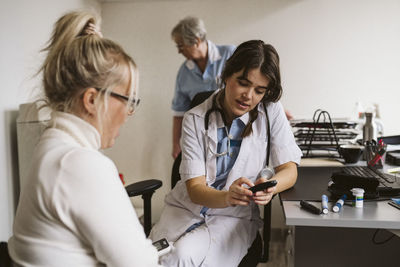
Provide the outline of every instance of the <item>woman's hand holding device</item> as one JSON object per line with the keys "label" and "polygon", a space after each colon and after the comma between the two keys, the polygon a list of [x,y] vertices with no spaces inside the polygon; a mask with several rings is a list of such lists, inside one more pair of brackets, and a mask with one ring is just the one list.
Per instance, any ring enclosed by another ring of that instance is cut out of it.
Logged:
{"label": "woman's hand holding device", "polygon": [[[275,180],[269,180],[268,182],[266,178],[260,178],[256,181],[255,186],[248,178],[242,177],[233,182],[229,189],[227,193],[226,202],[229,206],[235,206],[237,205],[248,206],[251,200],[257,204],[262,205],[266,205],[271,200],[276,187],[277,181]],[[246,188],[241,185],[245,184],[251,188]]]}
{"label": "woman's hand holding device", "polygon": [[253,194],[248,188],[241,186],[245,184],[250,187],[254,186],[253,182],[247,178],[243,177],[240,177],[240,178],[234,181],[229,188],[229,191],[227,192],[226,199],[226,203],[230,206],[234,206],[239,205],[244,206],[248,206],[250,201],[251,201]]}
{"label": "woman's hand holding device", "polygon": [[268,182],[266,178],[260,178],[256,181],[256,185],[248,189],[253,192],[254,192],[253,197],[254,198],[252,198],[255,203],[260,205],[264,205],[268,204],[271,200],[273,196],[273,194],[276,188],[277,181],[275,180],[268,180]]}

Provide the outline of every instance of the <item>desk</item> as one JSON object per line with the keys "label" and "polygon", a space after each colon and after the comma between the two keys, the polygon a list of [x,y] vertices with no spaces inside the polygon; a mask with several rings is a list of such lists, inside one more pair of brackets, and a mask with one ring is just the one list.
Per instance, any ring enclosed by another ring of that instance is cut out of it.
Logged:
{"label": "desk", "polygon": [[[312,199],[311,191],[319,190],[318,194],[326,193],[328,174],[332,172],[332,167],[326,168],[300,167],[298,180],[294,188],[280,194],[286,224],[293,227],[292,244],[294,251],[294,263],[295,267],[308,266],[400,266],[400,238],[396,236],[386,243],[381,245],[373,245],[372,238],[377,229],[385,229],[400,230],[400,210],[394,208],[387,204],[388,201],[364,201],[364,208],[360,209],[345,205],[340,213],[333,213],[331,209],[333,202],[329,203],[330,212],[326,215],[315,215],[301,209],[298,200],[288,200],[305,193],[305,199]],[[393,234],[385,230],[380,230],[375,240],[382,241]],[[310,202],[320,206],[320,202]]]}
{"label": "desk", "polygon": [[[345,205],[339,213],[331,212],[333,204],[329,202],[329,213],[325,215],[315,215],[300,208],[299,201],[283,201],[282,203],[285,214],[286,224],[296,226],[309,226],[332,227],[343,227],[362,228],[399,229],[400,231],[400,210],[398,210],[386,203],[389,201],[364,202],[364,207],[361,209]],[[322,204],[319,202],[310,202],[318,206]]]}

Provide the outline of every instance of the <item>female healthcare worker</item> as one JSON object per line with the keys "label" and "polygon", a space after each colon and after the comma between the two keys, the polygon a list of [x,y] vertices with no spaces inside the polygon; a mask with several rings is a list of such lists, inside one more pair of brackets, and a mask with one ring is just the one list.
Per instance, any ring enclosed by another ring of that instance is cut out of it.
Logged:
{"label": "female healthcare worker", "polygon": [[[160,259],[164,266],[237,266],[251,245],[261,224],[257,204],[266,205],[274,194],[287,189],[294,185],[297,177],[297,165],[302,154],[296,144],[282,106],[278,101],[282,93],[279,66],[279,56],[273,47],[259,40],[253,40],[241,44],[227,62],[221,76],[222,87],[203,103],[189,111],[184,115],[181,146],[182,150],[182,160],[180,168],[181,180],[166,197],[164,210],[158,223],[154,227],[150,237],[155,240],[165,237],[174,244],[174,250]],[[271,178],[278,182],[277,186],[254,194],[247,188],[266,181],[266,178],[259,178],[260,171],[265,167],[267,154],[271,154],[271,164],[276,174]],[[270,123],[270,136],[267,135]]]}

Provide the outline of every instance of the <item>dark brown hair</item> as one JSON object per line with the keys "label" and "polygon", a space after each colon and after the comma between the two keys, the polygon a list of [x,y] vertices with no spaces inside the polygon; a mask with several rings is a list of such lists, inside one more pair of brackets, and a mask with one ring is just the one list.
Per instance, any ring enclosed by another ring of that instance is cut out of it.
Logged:
{"label": "dark brown hair", "polygon": [[[261,101],[262,101],[265,106],[268,102],[277,102],[280,98],[282,94],[282,90],[279,63],[279,55],[273,46],[269,44],[265,44],[262,40],[250,40],[239,45],[231,57],[227,61],[225,64],[224,69],[221,75],[222,88],[225,88],[225,81],[234,74],[243,70],[243,77],[247,77],[249,71],[255,69],[259,69],[262,74],[267,78],[269,82],[266,93]],[[258,118],[258,104],[254,109],[249,112],[250,118],[249,122],[246,126],[242,134],[242,137],[246,137],[252,133],[252,123]]]}

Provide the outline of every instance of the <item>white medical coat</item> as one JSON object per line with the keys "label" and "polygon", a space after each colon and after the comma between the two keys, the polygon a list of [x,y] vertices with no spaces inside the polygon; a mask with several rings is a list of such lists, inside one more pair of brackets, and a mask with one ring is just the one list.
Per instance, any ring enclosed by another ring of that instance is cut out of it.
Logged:
{"label": "white medical coat", "polygon": [[[217,152],[217,129],[224,126],[220,113],[214,112],[210,113],[208,134],[206,134],[204,120],[206,112],[211,108],[215,93],[211,97],[201,104],[187,112],[184,116],[181,141],[182,153],[182,161],[180,167],[181,180],[177,183],[175,187],[166,197],[165,202],[166,206],[158,224],[153,228],[151,236],[154,241],[165,236],[169,241],[175,241],[184,234],[186,229],[195,223],[205,220],[211,238],[210,251],[214,250],[213,245],[220,246],[228,243],[231,248],[236,247],[229,251],[229,257],[236,255],[242,257],[247,251],[254,239],[258,230],[262,223],[257,205],[253,202],[248,206],[239,206],[215,209],[209,209],[205,218],[199,214],[203,206],[194,203],[190,200],[185,183],[189,179],[204,175],[209,186],[214,183],[216,176],[216,157],[213,152]],[[266,164],[267,139],[267,128],[265,112],[263,106],[259,105],[259,114],[252,126],[253,131],[251,135],[243,139],[239,154],[233,167],[228,176],[226,184],[222,190],[228,190],[231,184],[240,177],[245,177],[255,182],[259,173]],[[291,161],[300,164],[301,152],[296,144],[290,127],[281,104],[277,102],[268,104],[267,109],[271,126],[271,154],[270,159],[273,168]],[[233,233],[233,228],[236,239],[240,239],[240,246],[234,246],[229,238]],[[241,118],[246,125],[250,117],[247,112]]]}

